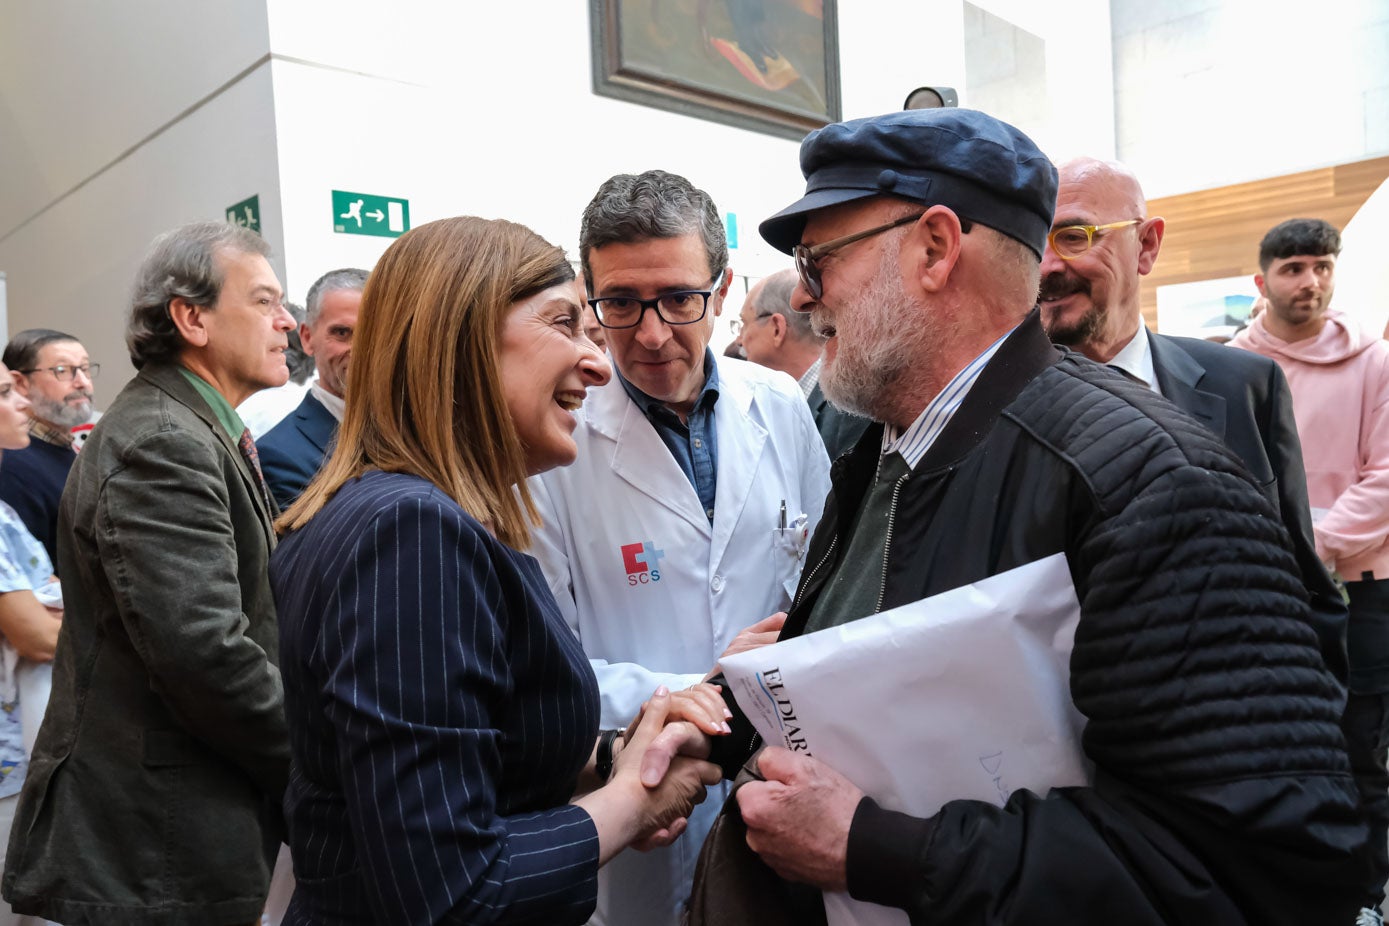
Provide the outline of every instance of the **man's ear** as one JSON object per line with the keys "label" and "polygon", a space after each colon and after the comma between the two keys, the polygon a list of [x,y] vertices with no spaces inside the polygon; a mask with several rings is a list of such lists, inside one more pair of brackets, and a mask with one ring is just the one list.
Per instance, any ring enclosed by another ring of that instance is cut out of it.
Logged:
{"label": "man's ear", "polygon": [[713,305],[713,315],[716,317],[721,315],[725,299],[732,280],[732,275],[731,268],[725,268],[721,278],[722,282],[715,285],[711,298]]}
{"label": "man's ear", "polygon": [[301,348],[304,354],[308,356],[314,356],[313,336],[312,329],[305,323],[301,323],[298,330],[301,341]]}
{"label": "man's ear", "polygon": [[188,345],[195,347],[206,347],[209,337],[205,324],[205,317],[208,307],[195,305],[182,297],[176,297],[168,304],[168,313],[176,329]]}
{"label": "man's ear", "polygon": [[784,315],[780,313],[772,313],[768,318],[768,322],[772,330],[773,342],[778,348],[782,345],[788,332],[788,324]]}
{"label": "man's ear", "polygon": [[1267,298],[1268,294],[1265,285],[1265,280],[1262,274],[1256,274],[1253,279],[1261,295]]}
{"label": "man's ear", "polygon": [[30,391],[29,376],[16,370],[10,370],[9,374],[15,389],[21,395],[27,398],[30,396]]}
{"label": "man's ear", "polygon": [[910,227],[903,245],[903,255],[911,260],[904,267],[904,271],[926,293],[937,293],[944,289],[960,256],[962,232],[959,217],[949,208],[939,205],[929,208],[918,221]]}
{"label": "man's ear", "polygon": [[1154,265],[1158,255],[1165,230],[1165,220],[1161,217],[1152,217],[1140,224],[1138,232],[1140,247],[1138,262],[1138,271],[1141,276],[1149,273]]}

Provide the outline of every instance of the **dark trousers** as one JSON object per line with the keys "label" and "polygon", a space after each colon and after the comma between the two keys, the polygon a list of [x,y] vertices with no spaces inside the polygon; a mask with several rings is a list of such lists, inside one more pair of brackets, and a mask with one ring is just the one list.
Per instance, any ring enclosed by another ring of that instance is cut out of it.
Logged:
{"label": "dark trousers", "polygon": [[1370,655],[1365,651],[1382,649],[1382,645],[1355,646],[1357,636],[1364,638],[1369,632],[1382,637],[1384,627],[1389,626],[1389,579],[1375,580],[1367,574],[1366,580],[1345,583],[1349,601],[1351,688],[1342,725],[1352,771],[1369,826],[1373,874],[1365,905],[1377,908],[1383,900],[1385,883],[1389,878],[1389,770],[1385,767],[1389,756],[1389,686],[1366,677],[1384,672],[1384,666],[1365,664],[1379,661],[1378,655]]}

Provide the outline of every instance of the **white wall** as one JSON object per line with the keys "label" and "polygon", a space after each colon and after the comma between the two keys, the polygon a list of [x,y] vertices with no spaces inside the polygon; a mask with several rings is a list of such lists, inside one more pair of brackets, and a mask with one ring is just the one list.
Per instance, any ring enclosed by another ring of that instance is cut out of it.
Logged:
{"label": "white wall", "polygon": [[[588,2],[462,3],[455,0],[198,0],[0,0],[0,270],[9,273],[9,331],[37,324],[60,325],[81,335],[109,372],[101,390],[113,390],[127,369],[120,332],[131,277],[150,236],[181,221],[221,217],[223,208],[255,192],[262,198],[264,233],[279,253],[288,293],[299,300],[314,277],[335,266],[372,264],[390,240],[333,234],[329,198],[332,188],[407,197],[415,224],[462,212],[515,218],[573,252],[581,208],[607,175],[657,166],[686,174],[740,220],[734,271],[757,277],[787,264],[756,236],[756,223],[800,194],[797,145],[790,141],[595,96],[590,89]],[[1334,0],[1293,19],[1255,0],[1071,0],[1063,6],[1023,0],[974,0],[974,5],[1041,38],[1045,44],[1045,103],[1030,86],[1015,99],[988,97],[996,113],[1029,133],[1056,159],[1115,151],[1131,162],[1154,197],[1389,152],[1389,0]],[[845,118],[870,115],[899,107],[907,90],[926,83],[955,86],[967,106],[963,0],[839,0],[840,58]]]}
{"label": "white wall", "polygon": [[[130,374],[121,335],[131,279],[151,236],[185,221],[221,217],[224,208],[254,193],[262,199],[262,225],[291,298],[302,299],[309,284],[325,270],[346,265],[370,267],[391,239],[340,235],[332,231],[330,191],[339,188],[409,199],[413,225],[460,212],[513,218],[576,253],[579,214],[600,183],[613,173],[659,167],[684,174],[738,217],[740,247],[731,254],[735,273],[758,277],[790,263],[761,243],[755,225],[801,194],[795,142],[592,95],[587,3],[488,4],[433,0],[269,0],[227,3],[220,0],[133,0],[99,5],[71,0],[0,0],[0,270],[9,272],[9,331],[42,324],[70,329],[106,369],[99,391],[108,398]],[[925,83],[962,84],[959,0],[856,0],[839,4],[842,93],[846,118],[895,109],[910,88]],[[738,311],[742,293],[736,285],[728,317]]]}
{"label": "white wall", "polygon": [[272,262],[282,269],[273,121],[270,117],[271,99],[270,68],[266,63],[198,109],[44,210],[0,242],[0,267],[8,273],[9,332],[39,326],[59,328],[80,337],[104,373],[97,385],[97,405],[102,408],[133,373],[124,346],[124,324],[135,271],[151,239],[160,232],[186,222],[223,219],[225,207],[258,192],[264,210],[261,229],[278,254]]}
{"label": "white wall", "polygon": [[[722,212],[738,214],[740,247],[731,254],[735,273],[760,276],[789,264],[789,258],[767,249],[755,231],[758,222],[798,197],[803,189],[795,142],[592,95],[587,5],[581,2],[547,5],[541,23],[533,4],[459,4],[442,0],[398,1],[385,16],[378,3],[352,2],[326,5],[270,0],[270,22],[289,293],[299,298],[321,272],[343,265],[370,267],[391,240],[333,233],[329,191],[339,189],[409,198],[412,225],[462,212],[521,221],[576,256],[580,213],[602,181],[614,173],[660,168],[683,174],[712,195]],[[932,7],[958,7],[958,2],[925,4],[888,0],[858,0],[840,5],[840,52],[846,118],[895,109],[914,85],[957,80],[962,72],[956,34],[936,29]],[[727,316],[735,315],[741,298],[731,299]],[[882,29],[890,19],[902,28]]]}
{"label": "white wall", "polygon": [[[1018,86],[1013,100],[999,99],[998,94],[989,94],[989,112],[1025,131],[1057,163],[1081,155],[1112,158],[1114,150],[1114,115],[1109,0],[1069,0],[1063,5],[1025,0],[972,0],[973,5],[1042,39],[1045,44],[1045,88]],[[961,106],[973,106],[968,85],[961,94]]]}
{"label": "white wall", "polygon": [[94,3],[81,0],[0,0],[0,222],[0,240],[62,195],[109,166],[124,153],[255,62],[269,50],[265,11],[254,3],[227,3],[220,0],[122,0],[116,3]]}
{"label": "white wall", "polygon": [[69,331],[83,340],[105,372],[97,387],[101,407],[132,373],[123,343],[124,317],[135,269],[153,235],[187,221],[222,218],[226,207],[256,192],[269,208],[262,227],[278,249],[278,188],[265,11],[249,4],[204,0],[124,0],[120,3],[83,3],[78,0],[0,0],[0,268],[8,277],[8,332],[41,325]]}
{"label": "white wall", "polygon": [[1293,8],[1264,0],[1113,0],[1115,99],[1119,156],[1137,172],[1150,198],[1226,185],[1389,154],[1389,0],[1332,0]]}

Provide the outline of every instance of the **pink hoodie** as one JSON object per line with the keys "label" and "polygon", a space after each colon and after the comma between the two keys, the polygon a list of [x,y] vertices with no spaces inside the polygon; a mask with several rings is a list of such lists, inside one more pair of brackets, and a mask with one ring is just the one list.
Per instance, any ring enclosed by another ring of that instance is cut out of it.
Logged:
{"label": "pink hoodie", "polygon": [[1267,332],[1262,315],[1232,339],[1229,344],[1270,357],[1280,365],[1290,385],[1307,476],[1309,501],[1313,511],[1316,550],[1322,559],[1345,580],[1356,581],[1368,570],[1378,579],[1389,578],[1389,342],[1365,333],[1346,314],[1328,309],[1326,325],[1316,337],[1288,343]]}

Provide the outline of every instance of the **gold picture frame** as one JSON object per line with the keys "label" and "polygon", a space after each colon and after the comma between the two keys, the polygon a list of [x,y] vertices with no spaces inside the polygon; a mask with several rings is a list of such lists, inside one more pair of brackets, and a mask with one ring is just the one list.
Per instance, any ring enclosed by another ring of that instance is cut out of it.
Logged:
{"label": "gold picture frame", "polygon": [[796,140],[810,131],[841,119],[836,0],[590,0],[593,84],[597,94]]}

